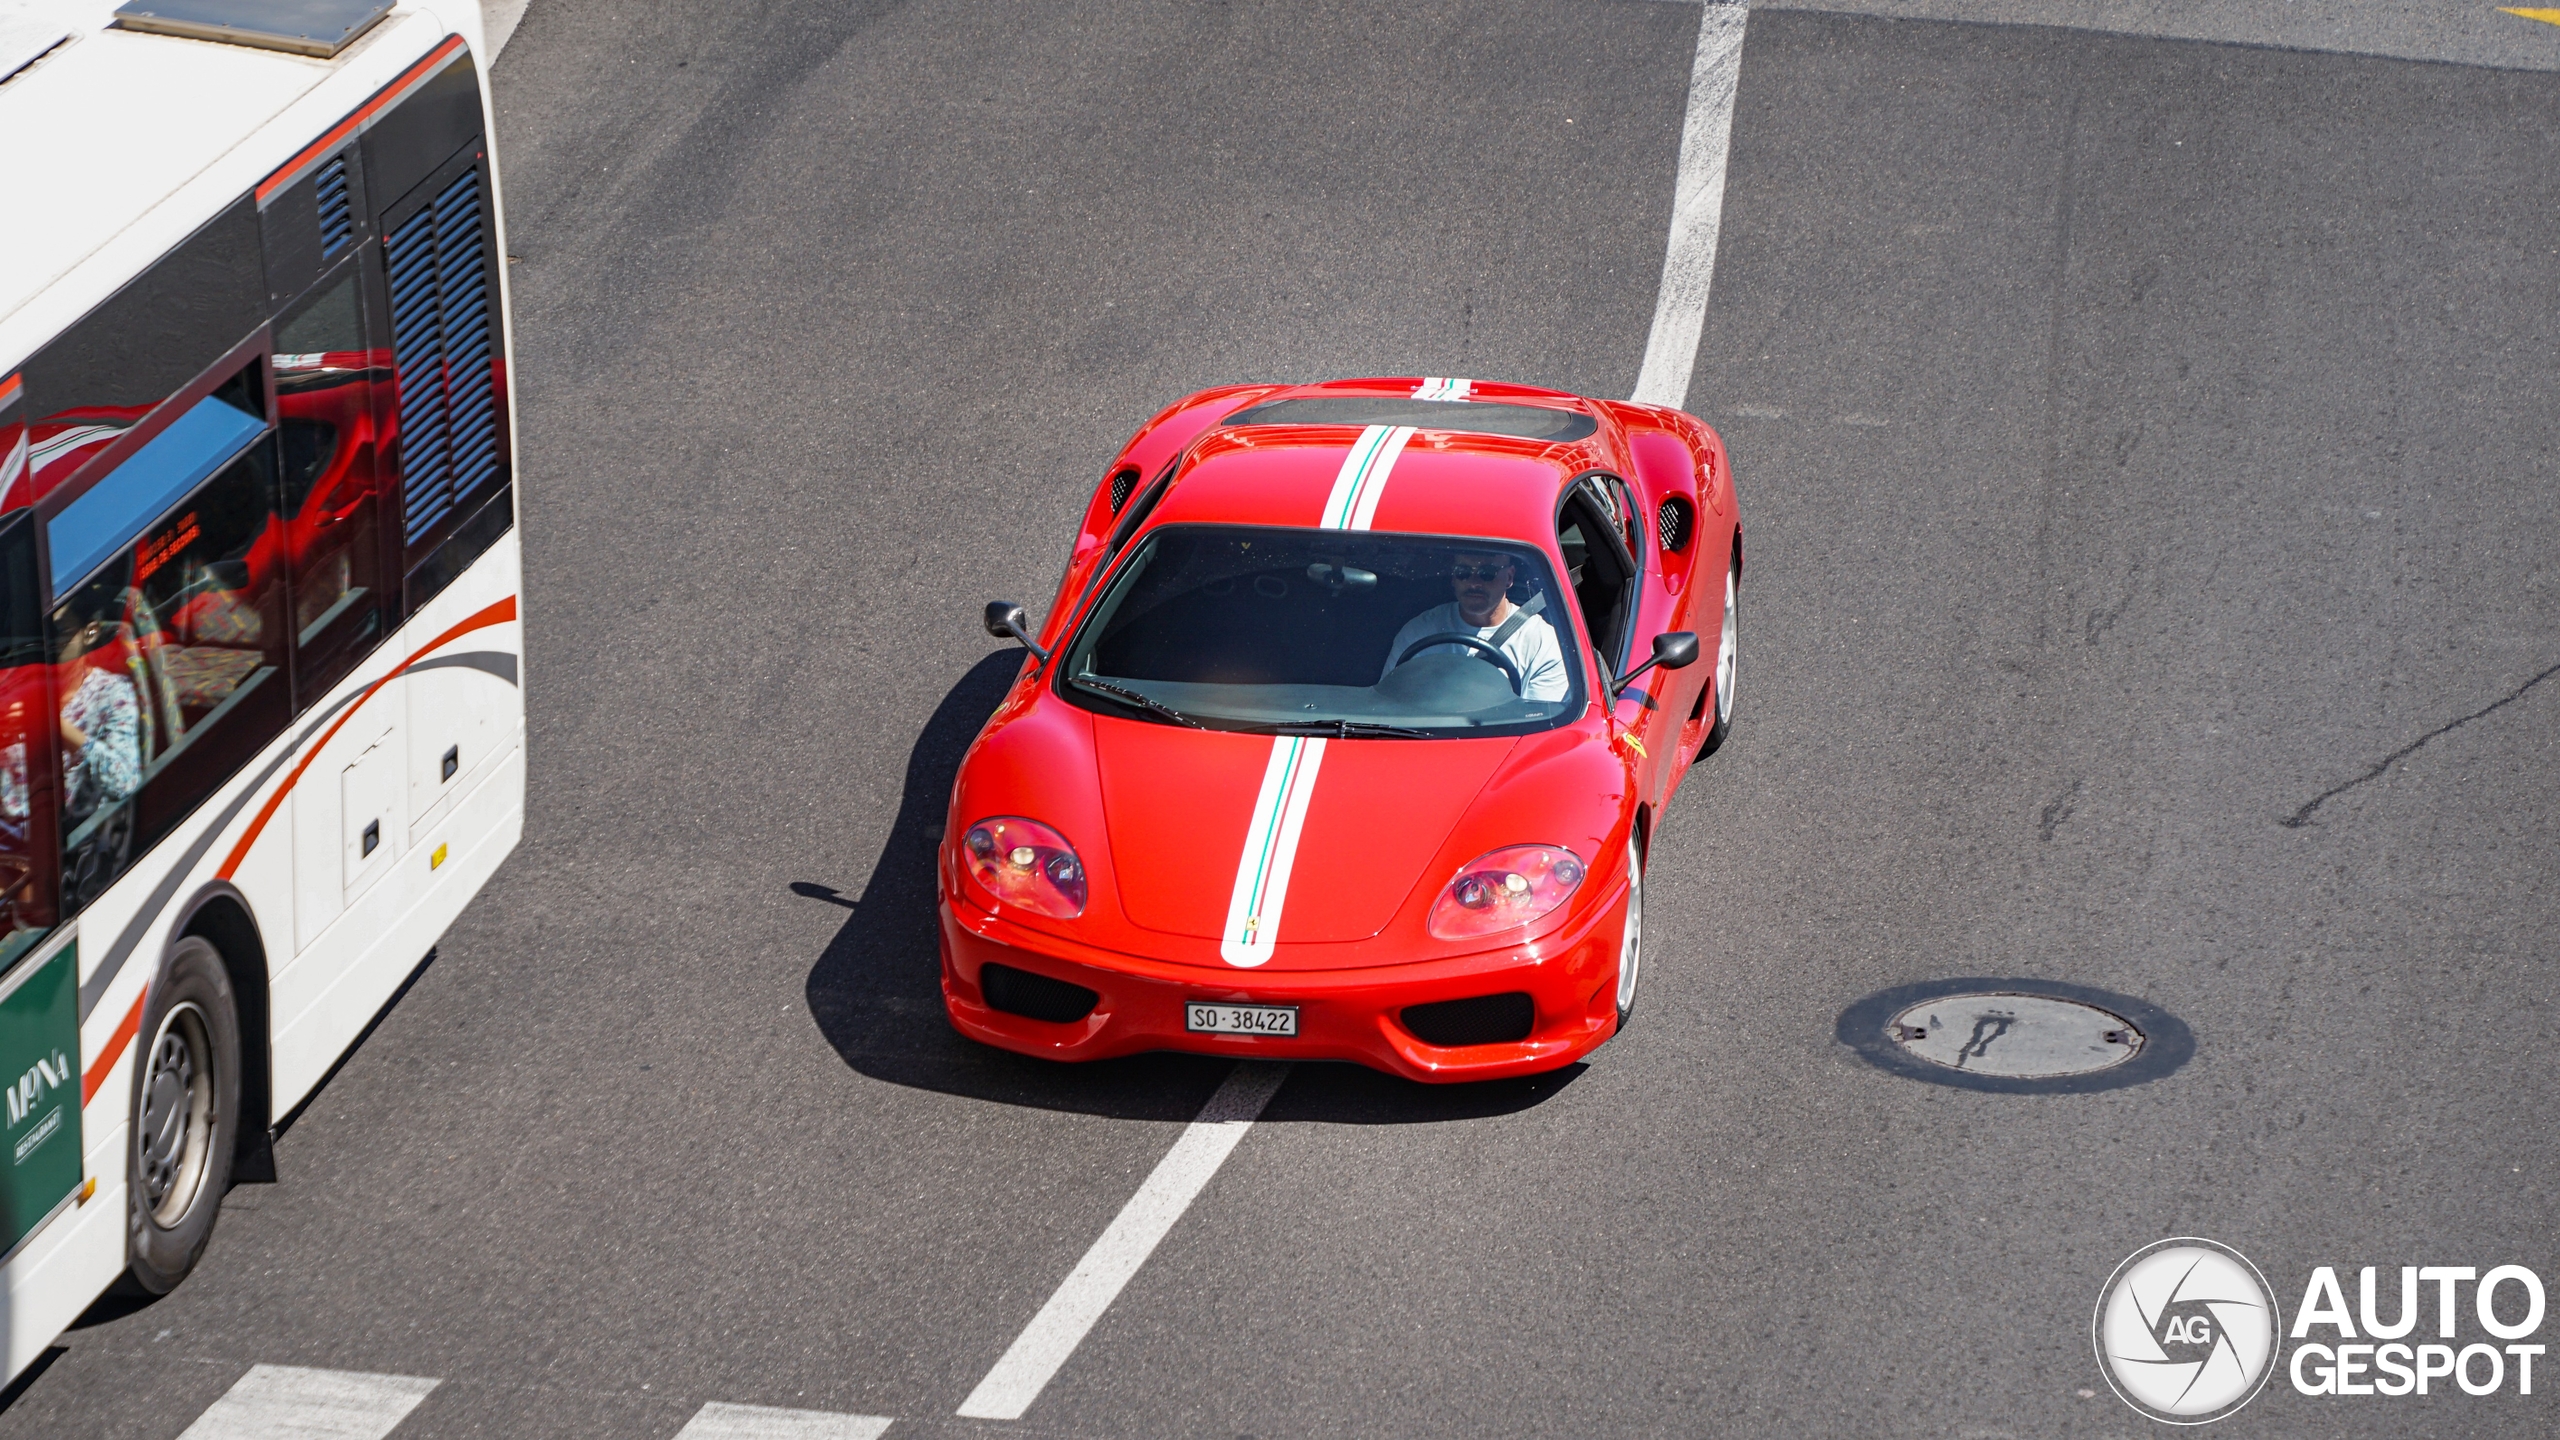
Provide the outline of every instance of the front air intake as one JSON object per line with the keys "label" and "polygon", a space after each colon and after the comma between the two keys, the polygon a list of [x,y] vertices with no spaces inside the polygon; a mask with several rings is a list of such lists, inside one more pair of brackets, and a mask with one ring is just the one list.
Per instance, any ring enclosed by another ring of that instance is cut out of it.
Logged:
{"label": "front air intake", "polygon": [[1516,1042],[1528,1039],[1535,1019],[1532,998],[1522,991],[1405,1007],[1400,1017],[1406,1029],[1428,1045],[1450,1047]]}
{"label": "front air intake", "polygon": [[980,969],[980,987],[988,1005],[995,1010],[1043,1022],[1065,1024],[1083,1020],[1097,1006],[1100,996],[1089,988],[990,961]]}

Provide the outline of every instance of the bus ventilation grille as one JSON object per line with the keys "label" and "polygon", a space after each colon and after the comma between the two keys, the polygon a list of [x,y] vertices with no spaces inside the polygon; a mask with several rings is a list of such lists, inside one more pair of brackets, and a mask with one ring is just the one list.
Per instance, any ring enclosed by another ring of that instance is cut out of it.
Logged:
{"label": "bus ventilation grille", "polygon": [[345,158],[341,156],[330,161],[319,173],[316,180],[319,222],[324,260],[333,257],[348,247],[354,236],[348,189]]}
{"label": "bus ventilation grille", "polygon": [[403,479],[405,542],[413,544],[453,513],[458,502],[493,476],[499,467],[496,397],[480,177],[468,170],[390,236],[388,262],[399,402],[398,439]]}

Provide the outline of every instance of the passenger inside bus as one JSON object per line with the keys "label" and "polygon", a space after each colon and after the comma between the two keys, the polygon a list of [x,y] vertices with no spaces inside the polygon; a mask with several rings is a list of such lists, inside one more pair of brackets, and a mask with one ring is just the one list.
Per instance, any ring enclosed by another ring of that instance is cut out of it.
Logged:
{"label": "passenger inside bus", "polygon": [[127,632],[104,619],[91,619],[75,627],[63,646],[59,670],[64,696],[60,717],[64,759],[66,818],[75,823],[93,813],[124,801],[140,787],[143,758],[140,711],[135,684],[125,671],[139,666]]}

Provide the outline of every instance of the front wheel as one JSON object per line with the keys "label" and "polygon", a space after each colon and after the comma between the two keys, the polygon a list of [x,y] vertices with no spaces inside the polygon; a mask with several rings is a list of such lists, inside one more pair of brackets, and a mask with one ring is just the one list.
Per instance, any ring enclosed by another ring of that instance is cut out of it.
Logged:
{"label": "front wheel", "polygon": [[1642,883],[1643,853],[1632,833],[1628,843],[1629,884],[1624,914],[1616,990],[1617,1031],[1622,1032],[1626,1026],[1636,999],[1641,967],[1643,927]]}
{"label": "front wheel", "polygon": [[1732,728],[1734,687],[1738,660],[1738,605],[1739,557],[1729,563],[1716,663],[1712,678],[1714,714],[1711,727],[1700,744],[1699,759],[1711,756],[1726,742]]}
{"label": "front wheel", "polygon": [[151,992],[139,1034],[147,1039],[137,1058],[130,1150],[128,1286],[147,1295],[167,1294],[193,1270],[209,1241],[231,1174],[240,1116],[240,1035],[233,992],[219,954],[209,942],[193,936],[178,941]]}

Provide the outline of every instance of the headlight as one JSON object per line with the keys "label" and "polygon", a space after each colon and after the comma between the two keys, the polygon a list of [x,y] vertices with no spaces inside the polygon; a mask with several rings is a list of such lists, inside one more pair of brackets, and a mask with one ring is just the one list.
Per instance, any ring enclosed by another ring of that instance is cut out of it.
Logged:
{"label": "headlight", "polygon": [[1465,866],[1437,898],[1429,914],[1426,928],[1436,938],[1454,940],[1491,935],[1527,925],[1552,911],[1572,893],[1586,874],[1585,862],[1567,848],[1544,845],[1519,845],[1496,850]]}
{"label": "headlight", "polygon": [[1079,858],[1063,835],[1038,821],[1002,815],[977,821],[963,835],[961,855],[971,877],[999,903],[1058,918],[1073,918],[1082,912],[1088,897],[1087,879]]}

